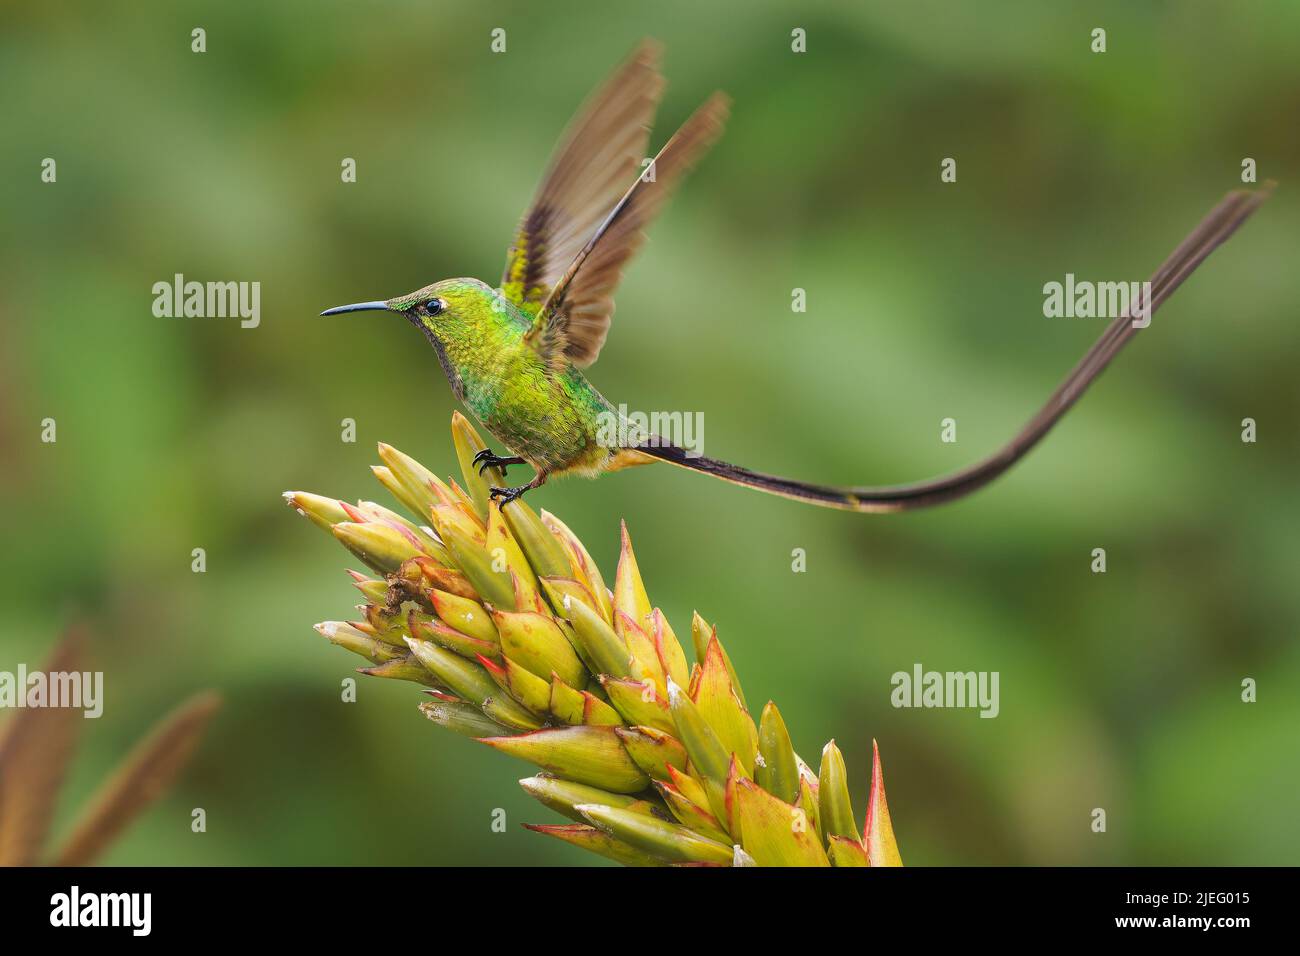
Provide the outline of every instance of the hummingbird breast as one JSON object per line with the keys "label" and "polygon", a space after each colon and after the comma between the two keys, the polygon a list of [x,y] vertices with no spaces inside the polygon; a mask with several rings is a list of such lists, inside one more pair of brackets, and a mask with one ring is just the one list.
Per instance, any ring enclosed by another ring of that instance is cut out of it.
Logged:
{"label": "hummingbird breast", "polygon": [[560,371],[546,366],[528,346],[521,343],[497,351],[486,374],[461,373],[465,388],[464,401],[481,423],[497,438],[536,469],[552,474],[570,471],[597,473],[611,452],[598,442],[603,414],[612,414],[611,406],[572,365]]}

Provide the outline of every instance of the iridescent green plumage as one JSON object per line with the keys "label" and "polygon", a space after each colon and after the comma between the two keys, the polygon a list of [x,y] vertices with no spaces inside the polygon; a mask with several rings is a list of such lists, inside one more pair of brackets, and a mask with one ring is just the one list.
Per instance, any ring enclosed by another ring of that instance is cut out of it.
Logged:
{"label": "iridescent green plumage", "polygon": [[[454,279],[441,281],[391,303],[389,307],[408,315],[437,351],[457,396],[487,429],[542,474],[571,472],[595,474],[608,469],[620,451],[599,445],[599,415],[616,411],[575,366],[565,363],[559,367],[525,340],[534,318],[500,292],[475,279]],[[422,303],[436,299],[446,302],[446,309],[432,317]]]}

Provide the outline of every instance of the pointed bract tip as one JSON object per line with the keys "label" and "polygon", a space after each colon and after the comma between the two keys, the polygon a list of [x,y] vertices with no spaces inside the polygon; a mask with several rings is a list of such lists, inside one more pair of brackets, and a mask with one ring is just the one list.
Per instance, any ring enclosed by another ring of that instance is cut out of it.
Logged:
{"label": "pointed bract tip", "polygon": [[644,63],[652,63],[660,58],[663,51],[663,43],[654,37],[646,36],[640,40],[635,49],[634,58]]}
{"label": "pointed bract tip", "polygon": [[519,784],[526,793],[533,795],[544,792],[546,787],[554,778],[541,774],[519,779]]}

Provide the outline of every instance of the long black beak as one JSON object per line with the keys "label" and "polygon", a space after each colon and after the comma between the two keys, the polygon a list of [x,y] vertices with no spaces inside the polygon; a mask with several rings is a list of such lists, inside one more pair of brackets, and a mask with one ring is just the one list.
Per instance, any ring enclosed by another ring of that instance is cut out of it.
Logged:
{"label": "long black beak", "polygon": [[324,311],[319,315],[325,316],[351,312],[368,311],[388,311],[387,303],[383,301],[370,301],[331,308]]}

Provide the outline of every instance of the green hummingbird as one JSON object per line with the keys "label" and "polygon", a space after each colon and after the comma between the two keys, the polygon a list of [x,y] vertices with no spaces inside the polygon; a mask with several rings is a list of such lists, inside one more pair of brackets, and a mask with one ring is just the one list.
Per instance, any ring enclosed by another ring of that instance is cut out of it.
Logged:
{"label": "green hummingbird", "polygon": [[[480,472],[527,463],[535,472],[531,482],[490,490],[503,505],[552,478],[573,474],[592,477],[631,466],[663,461],[777,495],[822,506],[862,512],[899,511],[954,500],[989,483],[1027,453],[1067,411],[1137,329],[1127,314],[1116,319],[1026,426],[997,452],[960,472],[908,485],[867,488],[827,486],[765,474],[694,453],[628,424],[581,372],[595,361],[607,337],[623,267],[641,245],[645,229],[679,181],[720,136],[729,113],[730,99],[719,91],[706,100],[646,166],[649,128],[663,88],[658,44],[647,39],[592,96],[569,125],[515,234],[498,287],[473,278],[451,278],[389,300],[364,302],[325,310],[322,315],[371,310],[398,313],[426,335],[456,396],[513,455],[501,456],[486,448],[476,459]],[[1181,244],[1151,279],[1147,319],[1216,246],[1227,239],[1268,193],[1231,192]],[[610,429],[611,418],[625,427]]]}

